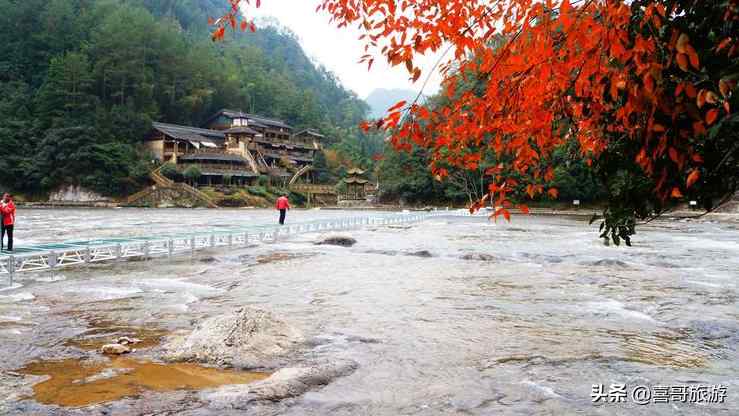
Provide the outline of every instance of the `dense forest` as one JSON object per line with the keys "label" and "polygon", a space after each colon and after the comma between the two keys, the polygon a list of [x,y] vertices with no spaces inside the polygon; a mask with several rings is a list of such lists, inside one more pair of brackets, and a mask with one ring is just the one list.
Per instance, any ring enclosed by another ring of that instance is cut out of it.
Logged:
{"label": "dense forest", "polygon": [[0,181],[2,188],[30,195],[42,195],[61,185],[77,184],[107,195],[120,195],[134,191],[145,183],[151,159],[139,149],[141,140],[153,120],[196,125],[221,108],[234,107],[284,119],[297,128],[312,127],[343,143],[336,147],[362,152],[359,124],[369,109],[365,103],[341,86],[333,74],[313,63],[303,52],[295,36],[285,29],[269,26],[252,33],[234,33],[222,42],[211,42],[208,30],[208,17],[222,15],[226,3],[221,0],[0,0],[0,99],[0,146],[3,150]]}

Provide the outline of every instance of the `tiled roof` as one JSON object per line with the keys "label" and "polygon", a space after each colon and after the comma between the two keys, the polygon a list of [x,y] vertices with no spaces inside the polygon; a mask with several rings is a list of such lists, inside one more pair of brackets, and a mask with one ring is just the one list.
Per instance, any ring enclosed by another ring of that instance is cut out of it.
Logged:
{"label": "tiled roof", "polygon": [[224,131],[222,132],[229,134],[245,134],[256,135],[261,134],[255,130],[248,127],[242,126],[237,126],[231,128]]}
{"label": "tiled roof", "polygon": [[218,145],[222,145],[225,139],[223,132],[187,126],[177,125],[165,123],[154,122],[152,124],[153,128],[169,137],[180,140],[202,142],[210,143]]}
{"label": "tiled roof", "polygon": [[306,135],[315,137],[320,139],[325,138],[325,136],[312,129],[304,129],[292,135],[295,136],[299,136]]}
{"label": "tiled roof", "polygon": [[231,119],[240,118],[244,118],[248,119],[249,124],[253,126],[266,127],[276,127],[290,130],[293,128],[284,121],[259,115],[251,114],[246,113],[240,110],[222,109],[210,117],[205,123],[205,124],[222,115]]}

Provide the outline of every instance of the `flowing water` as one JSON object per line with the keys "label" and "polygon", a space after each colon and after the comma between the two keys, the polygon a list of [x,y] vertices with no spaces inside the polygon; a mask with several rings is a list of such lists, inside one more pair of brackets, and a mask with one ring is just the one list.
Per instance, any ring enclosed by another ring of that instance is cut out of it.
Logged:
{"label": "flowing water", "polygon": [[[606,415],[739,414],[739,228],[728,223],[658,221],[639,228],[633,247],[605,247],[582,217],[515,217],[510,224],[475,218],[436,219],[412,226],[374,227],[348,232],[359,242],[351,248],[314,245],[320,234],[308,234],[232,251],[213,251],[190,258],[123,263],[21,277],[21,286],[0,291],[0,370],[42,374],[63,360],[84,358],[96,345],[95,337],[131,333],[152,337],[192,328],[193,322],[245,305],[268,309],[301,330],[312,340],[296,361],[350,359],[360,363],[356,372],[292,400],[255,406],[251,413],[299,415],[470,415],[587,414]],[[224,210],[31,210],[19,213],[17,232],[20,243],[199,230],[275,221],[272,211]],[[215,408],[181,392],[142,391],[121,395],[128,398],[93,408],[49,407],[45,403],[65,404],[38,396],[20,386],[19,393],[4,399],[7,413],[88,414],[141,414],[143,401],[150,408],[194,415],[244,414]],[[640,406],[627,397],[626,403],[592,403],[593,384],[637,386],[726,385],[727,397],[723,403],[703,404],[663,403]],[[354,214],[346,211],[294,211],[287,218],[296,222]],[[156,358],[156,342],[137,359],[140,365]],[[195,384],[180,387],[191,390],[209,387]],[[7,377],[0,378],[0,385],[12,386]],[[131,362],[118,366],[135,368]]]}

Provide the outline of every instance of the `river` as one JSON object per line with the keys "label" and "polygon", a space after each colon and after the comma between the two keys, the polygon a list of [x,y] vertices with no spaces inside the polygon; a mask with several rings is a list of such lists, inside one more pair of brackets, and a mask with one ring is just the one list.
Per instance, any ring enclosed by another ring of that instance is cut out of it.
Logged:
{"label": "river", "polygon": [[[245,414],[212,408],[191,394],[152,392],[90,407],[56,407],[34,401],[29,380],[16,373],[19,368],[34,361],[80,357],[83,353],[69,340],[88,332],[95,322],[119,322],[166,332],[191,329],[194,322],[246,305],[269,310],[304,332],[312,341],[295,359],[350,359],[359,363],[356,372],[293,399],[260,404],[247,413],[301,415],[526,415],[530,414],[659,415],[739,414],[739,228],[727,223],[659,220],[639,228],[632,247],[605,247],[583,217],[515,216],[511,223],[489,221],[485,217],[433,219],[413,226],[372,227],[346,232],[358,241],[353,247],[317,246],[318,233],[231,251],[218,250],[172,260],[129,262],[20,277],[20,287],[0,290],[0,370],[7,374],[0,379],[0,390],[13,393],[0,400],[0,409],[12,414],[140,414],[162,412],[197,415]],[[86,238],[204,230],[276,221],[273,210],[62,210],[19,210],[18,244]],[[629,392],[637,386],[725,385],[728,397],[721,403],[686,404],[676,402],[638,405],[628,396],[624,403],[594,403],[591,394],[596,384],[625,385]],[[291,211],[288,223],[358,214],[346,211]]]}

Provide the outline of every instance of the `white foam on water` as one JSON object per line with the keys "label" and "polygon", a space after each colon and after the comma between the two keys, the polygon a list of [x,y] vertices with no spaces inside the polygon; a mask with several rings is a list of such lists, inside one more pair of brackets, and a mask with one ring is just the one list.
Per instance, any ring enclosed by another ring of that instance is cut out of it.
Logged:
{"label": "white foam on water", "polygon": [[650,316],[641,312],[628,309],[626,309],[624,304],[615,300],[609,299],[597,302],[587,302],[585,305],[587,309],[598,312],[617,315],[626,318],[630,318],[643,320],[652,322],[656,322],[656,320]]}
{"label": "white foam on water", "polygon": [[135,294],[144,292],[138,287],[121,287],[99,286],[97,287],[84,287],[70,288],[65,291],[67,293],[81,294],[93,300],[110,300],[127,298]]}
{"label": "white foam on water", "polygon": [[711,283],[698,281],[688,280],[685,282],[700,286],[702,286],[714,288],[721,288],[722,286],[718,284]]}
{"label": "white foam on water", "polygon": [[0,288],[0,292],[14,290],[23,287],[23,285],[19,283],[15,283],[12,285]]}
{"label": "white foam on water", "polygon": [[676,245],[684,248],[689,247],[697,249],[705,249],[724,250],[739,251],[739,242],[722,240],[716,240],[707,238],[688,236],[678,236],[671,236],[672,242],[677,243]]}
{"label": "white foam on water", "polygon": [[182,312],[186,312],[190,309],[189,308],[188,304],[179,304],[177,305],[173,305],[172,308],[174,310]]}
{"label": "white foam on water", "polygon": [[184,303],[187,304],[193,303],[199,301],[200,299],[196,296],[190,293],[186,293],[184,297]]}
{"label": "white foam on water", "polygon": [[22,333],[22,331],[18,329],[6,329],[0,331],[0,334],[19,335],[23,334]]}
{"label": "white foam on water", "polygon": [[424,227],[433,226],[444,226],[448,225],[448,222],[436,221],[425,221],[423,224]]}
{"label": "white foam on water", "polygon": [[18,316],[4,315],[0,315],[0,321],[11,322],[17,322],[22,320],[23,318]]}
{"label": "white foam on water", "polygon": [[52,276],[40,277],[33,279],[39,282],[57,282],[67,280],[67,279],[65,275],[54,275]]}
{"label": "white foam on water", "polygon": [[163,291],[169,291],[186,292],[191,295],[199,294],[204,295],[209,295],[222,292],[222,290],[209,286],[176,279],[148,279],[135,282],[139,287],[150,290]]}
{"label": "white foam on water", "polygon": [[15,302],[19,302],[32,300],[36,298],[32,293],[28,292],[20,292],[20,293],[9,295],[4,296],[0,296],[0,302],[4,301],[13,303]]}
{"label": "white foam on water", "polygon": [[[733,274],[729,273],[724,274],[720,273],[711,273],[699,270],[695,270],[695,274],[691,275],[691,277],[698,277],[710,279],[714,280],[731,281],[735,280],[735,276]],[[694,275],[699,273],[699,276]]]}
{"label": "white foam on water", "polygon": [[551,387],[545,386],[529,380],[525,380],[519,383],[528,386],[534,389],[542,392],[551,397],[560,398],[564,397],[555,392]]}

